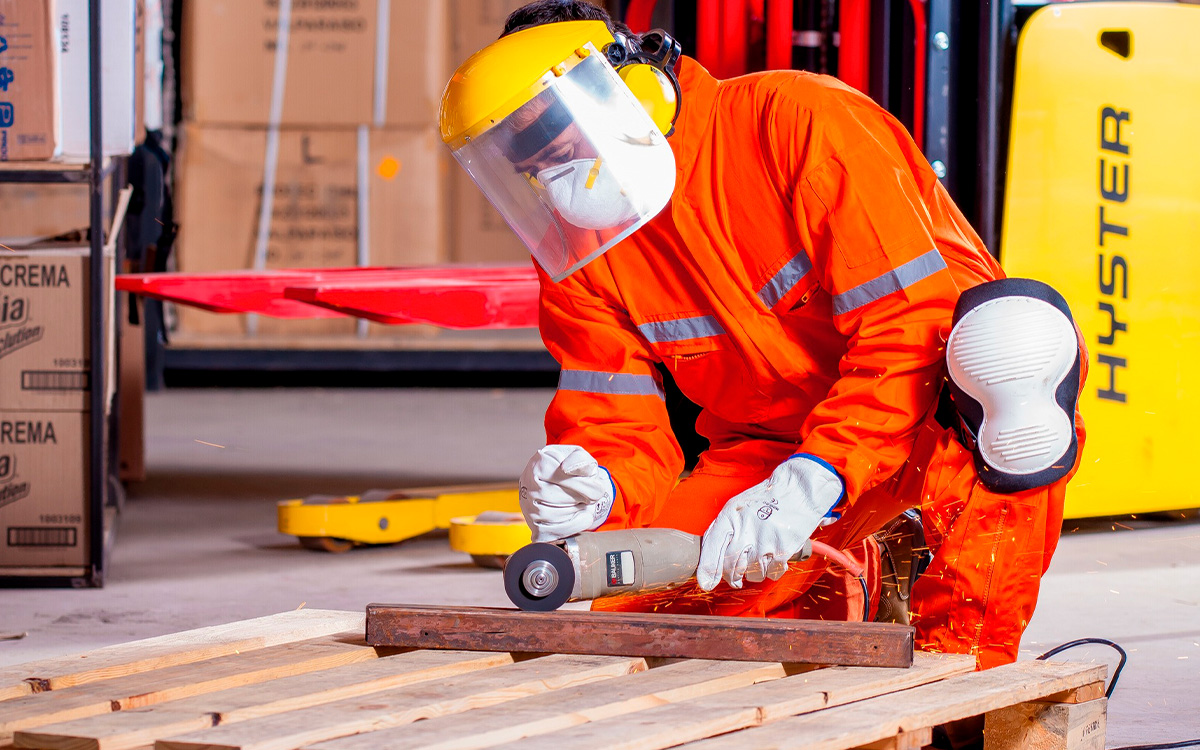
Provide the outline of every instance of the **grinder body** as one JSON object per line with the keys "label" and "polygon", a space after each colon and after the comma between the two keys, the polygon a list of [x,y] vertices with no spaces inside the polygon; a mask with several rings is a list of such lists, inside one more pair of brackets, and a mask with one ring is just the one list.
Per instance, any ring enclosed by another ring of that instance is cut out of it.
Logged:
{"label": "grinder body", "polygon": [[[656,528],[587,532],[552,543],[534,543],[522,548],[508,558],[504,570],[505,587],[510,599],[521,609],[546,611],[556,609],[566,602],[640,593],[679,586],[694,578],[699,561],[701,537],[677,530]],[[802,560],[811,556],[811,543],[807,541],[804,549],[791,559]]]}

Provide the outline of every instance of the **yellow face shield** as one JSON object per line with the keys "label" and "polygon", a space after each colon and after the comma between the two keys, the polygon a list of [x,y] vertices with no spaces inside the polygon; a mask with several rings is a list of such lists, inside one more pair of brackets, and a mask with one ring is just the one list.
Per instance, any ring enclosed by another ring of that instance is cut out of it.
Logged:
{"label": "yellow face shield", "polygon": [[[536,262],[557,282],[619,243],[659,213],[669,200],[675,184],[675,160],[664,134],[591,38],[612,39],[600,22],[560,23],[511,35],[467,61],[452,80],[443,103],[443,135],[460,164],[530,250]],[[534,47],[544,56],[548,34],[564,36],[572,28],[587,33],[586,41],[566,38],[566,57],[542,57],[550,62],[536,82],[504,82],[520,87],[488,116],[464,116],[446,106],[456,96],[475,103],[471,82],[495,90],[495,67],[484,65],[522,43],[541,42]]]}

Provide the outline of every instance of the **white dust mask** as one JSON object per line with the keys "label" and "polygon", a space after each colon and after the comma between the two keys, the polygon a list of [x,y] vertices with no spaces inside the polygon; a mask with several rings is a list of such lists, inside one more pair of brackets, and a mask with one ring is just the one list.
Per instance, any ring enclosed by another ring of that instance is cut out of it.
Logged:
{"label": "white dust mask", "polygon": [[636,218],[639,212],[605,163],[603,159],[588,158],[573,160],[561,165],[541,170],[538,175],[538,180],[547,190],[548,198],[555,210],[567,221],[574,225],[585,229],[600,230],[618,227]]}

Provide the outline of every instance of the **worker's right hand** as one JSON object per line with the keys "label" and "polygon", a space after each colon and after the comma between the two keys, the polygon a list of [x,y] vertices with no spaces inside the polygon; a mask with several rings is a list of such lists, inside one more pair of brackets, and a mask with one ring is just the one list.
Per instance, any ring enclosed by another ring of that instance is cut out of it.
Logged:
{"label": "worker's right hand", "polygon": [[519,497],[522,512],[531,530],[533,542],[555,541],[597,528],[607,519],[616,495],[615,485],[607,469],[603,467],[582,447],[570,445],[548,445],[534,454],[521,475]]}

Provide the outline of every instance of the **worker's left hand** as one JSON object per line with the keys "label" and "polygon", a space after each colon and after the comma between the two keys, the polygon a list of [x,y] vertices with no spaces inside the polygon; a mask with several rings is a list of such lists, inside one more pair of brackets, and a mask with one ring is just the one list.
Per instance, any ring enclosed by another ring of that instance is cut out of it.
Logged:
{"label": "worker's left hand", "polygon": [[777,581],[787,569],[789,559],[801,550],[811,535],[830,515],[831,509],[839,503],[844,493],[844,484],[839,475],[823,461],[807,454],[798,454],[779,465],[768,479],[730,499],[702,537],[697,582],[704,591],[712,591],[723,577],[734,589],[742,588],[742,578],[758,583],[766,577]]}

